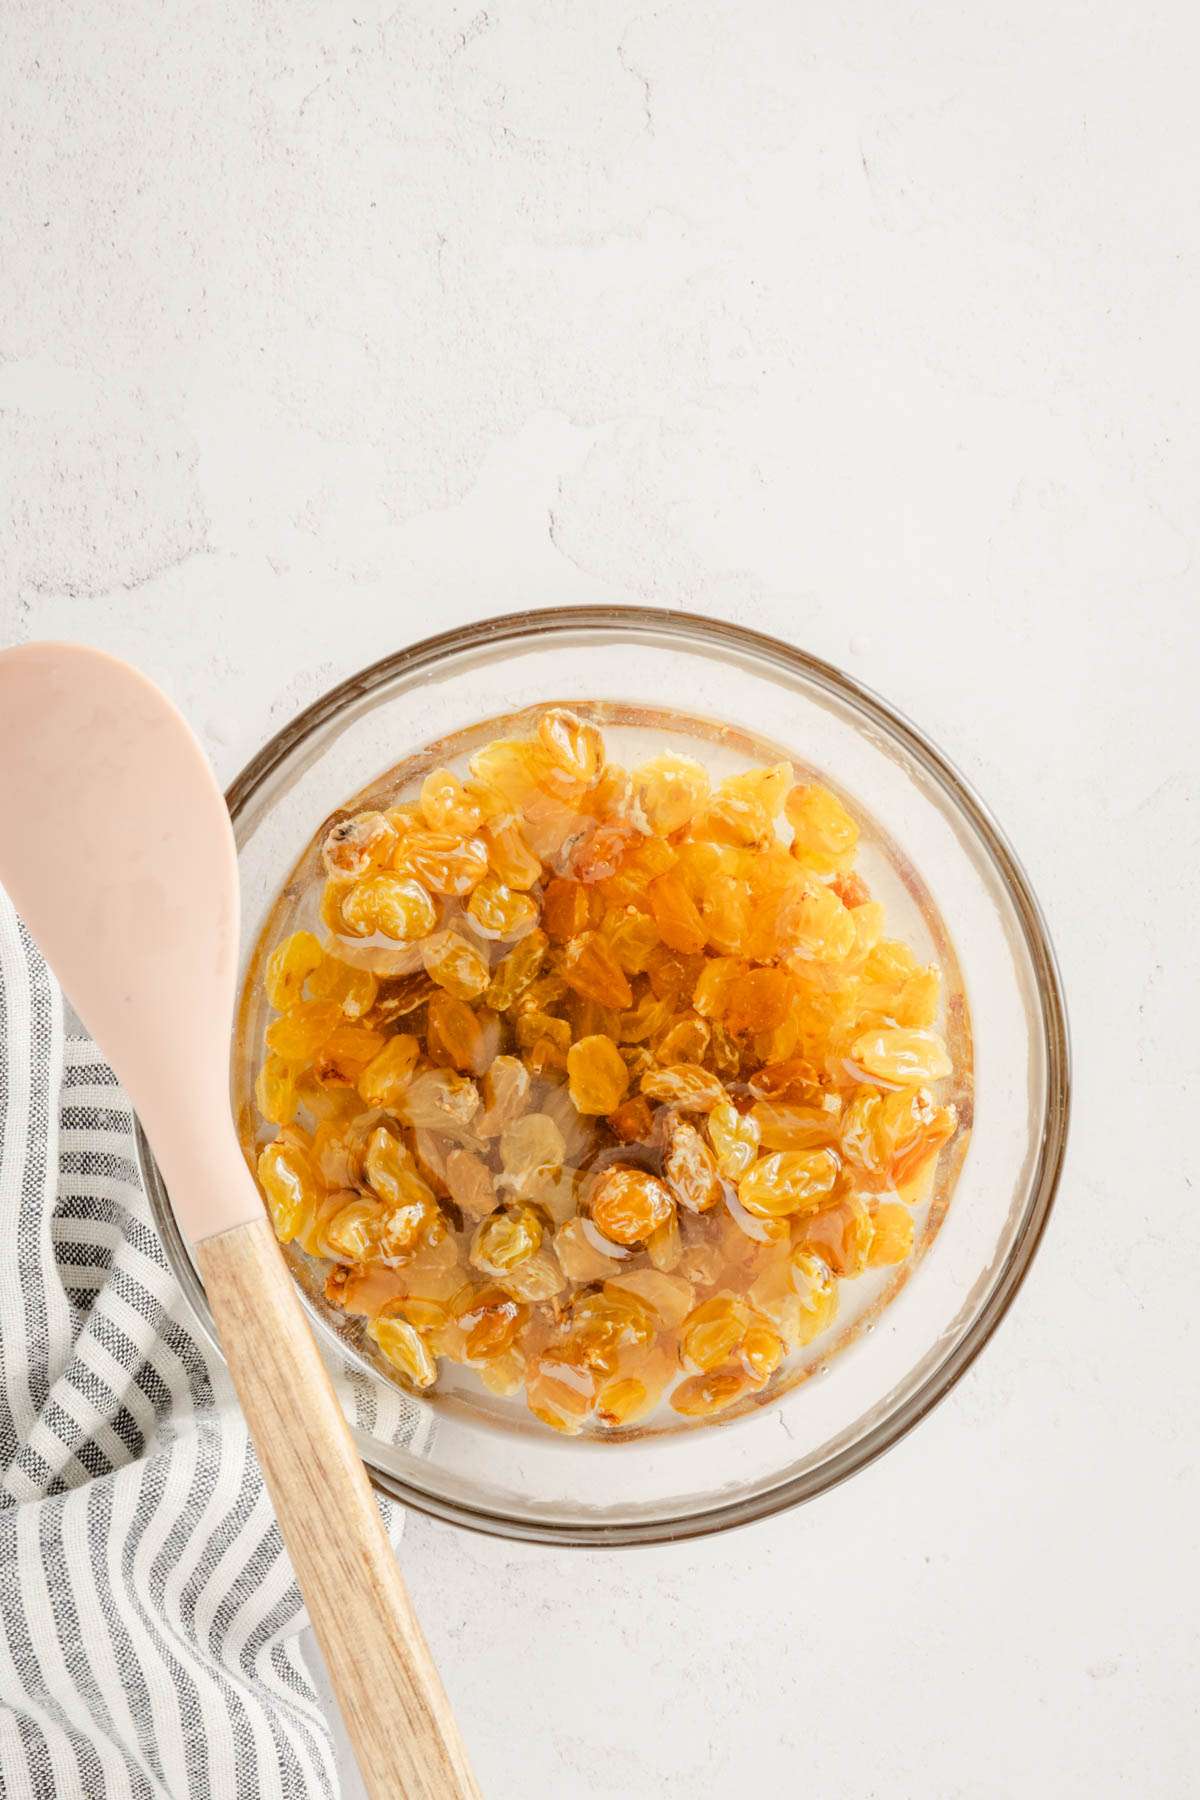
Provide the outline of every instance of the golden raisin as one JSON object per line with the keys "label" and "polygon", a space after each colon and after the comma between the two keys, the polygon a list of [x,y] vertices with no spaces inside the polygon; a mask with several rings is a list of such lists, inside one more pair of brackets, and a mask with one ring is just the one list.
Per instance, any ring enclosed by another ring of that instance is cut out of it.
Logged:
{"label": "golden raisin", "polygon": [[950,1073],[951,1063],[943,1041],[937,1034],[929,1030],[885,1028],[866,1032],[854,1041],[850,1050],[850,1061],[869,1076],[899,1086],[925,1083],[943,1078]]}
{"label": "golden raisin", "polygon": [[804,961],[837,962],[850,954],[856,943],[855,919],[831,888],[814,883],[804,885],[785,896],[776,918],[774,947],[779,954],[797,957]]}
{"label": "golden raisin", "polygon": [[358,1091],[367,1105],[390,1109],[394,1108],[409,1084],[419,1056],[420,1046],[415,1036],[399,1034],[390,1039],[366,1067],[358,1079]]}
{"label": "golden raisin", "polygon": [[660,1180],[641,1169],[615,1164],[609,1166],[598,1178],[592,1192],[590,1211],[595,1225],[604,1237],[617,1244],[628,1245],[644,1241],[672,1215],[673,1207],[670,1192]]}
{"label": "golden raisin", "polygon": [[867,1265],[874,1236],[874,1225],[866,1204],[856,1196],[851,1195],[833,1205],[807,1215],[801,1222],[798,1247],[814,1252],[839,1276],[858,1276]]}
{"label": "golden raisin", "polygon": [[445,1161],[444,1181],[451,1197],[465,1215],[476,1218],[483,1218],[493,1211],[498,1201],[492,1174],[486,1163],[475,1153],[463,1147],[456,1147],[448,1152]]}
{"label": "golden raisin", "polygon": [[511,939],[529,932],[537,924],[538,906],[526,893],[509,887],[490,874],[483,878],[473,890],[467,904],[467,909],[477,928],[486,938]]}
{"label": "golden raisin", "polygon": [[628,1098],[609,1116],[608,1124],[614,1135],[621,1141],[627,1143],[648,1140],[653,1128],[653,1117],[646,1099],[639,1094]]}
{"label": "golden raisin", "polygon": [[635,817],[641,815],[650,831],[661,836],[669,836],[687,825],[703,807],[709,795],[710,785],[707,773],[701,764],[686,757],[668,754],[651,759],[635,770],[632,779],[632,804]]}
{"label": "golden raisin", "polygon": [[608,1374],[613,1373],[622,1351],[643,1348],[653,1342],[657,1327],[654,1310],[635,1293],[606,1285],[600,1293],[586,1292],[572,1303],[569,1322],[570,1341],[574,1352],[588,1366]]}
{"label": "golden raisin", "polygon": [[628,1007],[632,1001],[632,991],[627,977],[616,960],[608,943],[597,931],[587,931],[567,943],[560,965],[561,976],[574,991],[606,1007],[619,1008]]}
{"label": "golden raisin", "polygon": [[488,872],[487,845],[478,837],[463,838],[451,833],[424,831],[413,831],[399,841],[393,864],[397,874],[416,880],[430,892],[459,898],[472,892]]}
{"label": "golden raisin", "polygon": [[529,1359],[526,1381],[526,1400],[531,1412],[543,1422],[567,1434],[578,1433],[593,1406],[597,1389],[597,1374],[585,1365],[573,1362],[561,1352],[546,1352]]}
{"label": "golden raisin", "polygon": [[672,1408],[687,1417],[698,1418],[708,1417],[730,1405],[743,1396],[752,1387],[751,1379],[742,1367],[733,1367],[690,1377],[680,1383],[671,1395],[670,1402]]}
{"label": "golden raisin", "polygon": [[422,941],[421,950],[423,965],[433,981],[457,999],[467,1001],[478,998],[490,984],[491,972],[487,958],[473,945],[455,931],[445,930],[432,933]]}
{"label": "golden raisin", "polygon": [[833,874],[847,867],[854,854],[859,836],[859,828],[840,800],[828,789],[818,784],[795,786],[787,796],[785,804],[786,817],[793,831],[792,854],[806,867],[819,874]]}
{"label": "golden raisin", "polygon": [[646,1253],[655,1270],[670,1273],[680,1267],[684,1257],[684,1248],[677,1212],[672,1212],[671,1216],[646,1239]]}
{"label": "golden raisin", "polygon": [[279,1125],[289,1124],[296,1112],[297,1098],[295,1075],[292,1065],[279,1056],[269,1055],[265,1060],[256,1079],[255,1093],[257,1108],[264,1119]]}
{"label": "golden raisin", "polygon": [[497,1277],[509,1272],[537,1251],[542,1241],[542,1225],[537,1213],[529,1205],[517,1205],[494,1213],[484,1219],[475,1232],[470,1251],[470,1261],[485,1274]]}
{"label": "golden raisin", "polygon": [[761,1142],[764,1148],[772,1150],[806,1149],[837,1141],[839,1136],[840,1106],[832,1110],[816,1106],[805,1106],[785,1101],[759,1100],[753,1106],[752,1115],[759,1128]]}
{"label": "golden raisin", "polygon": [[355,1087],[362,1075],[387,1042],[384,1033],[360,1024],[342,1022],[323,1041],[312,1062],[312,1073],[319,1082],[332,1086]]}
{"label": "golden raisin", "polygon": [[339,1005],[345,1017],[352,1020],[363,1019],[376,1004],[379,986],[376,976],[369,970],[356,967],[331,955],[325,955],[308,978],[308,992],[313,1000],[334,1001]]}
{"label": "golden raisin", "polygon": [[749,885],[735,876],[716,874],[706,885],[701,898],[701,916],[709,944],[721,954],[737,954],[744,946],[749,934],[752,899]]}
{"label": "golden raisin", "polygon": [[652,1269],[636,1269],[608,1277],[605,1292],[631,1293],[654,1313],[660,1326],[670,1328],[677,1327],[692,1309],[693,1293],[692,1284],[682,1277]]}
{"label": "golden raisin", "polygon": [[596,1418],[606,1426],[615,1427],[631,1424],[652,1410],[660,1393],[639,1377],[626,1376],[613,1378],[601,1387],[596,1399]]}
{"label": "golden raisin", "polygon": [[358,881],[373,869],[382,867],[390,858],[397,840],[396,828],[379,812],[365,812],[340,821],[331,828],[324,841],[323,860],[329,875],[336,881]]}
{"label": "golden raisin", "polygon": [[477,798],[467,791],[458,776],[447,768],[436,768],[423,781],[420,797],[420,809],[431,832],[467,837],[477,830],[482,821],[482,809]]}
{"label": "golden raisin", "polygon": [[679,1064],[651,1071],[642,1077],[642,1092],[652,1099],[687,1110],[708,1112],[725,1100],[725,1091],[719,1079],[704,1068],[689,1064]]}
{"label": "golden raisin", "polygon": [[630,976],[646,971],[654,951],[660,942],[658,928],[650,917],[630,906],[623,909],[615,909],[606,916],[601,929],[618,964]]}
{"label": "golden raisin", "polygon": [[466,1335],[466,1353],[471,1360],[488,1360],[508,1352],[528,1316],[528,1306],[517,1301],[498,1286],[492,1286],[467,1294],[457,1311],[457,1321]]}
{"label": "golden raisin", "polygon": [[508,1010],[536,978],[543,964],[548,947],[545,932],[534,930],[521,940],[495,967],[486,994],[487,1005],[497,1011]]}
{"label": "golden raisin", "polygon": [[356,936],[368,936],[376,932],[394,940],[407,942],[424,937],[436,924],[436,910],[430,895],[419,881],[385,873],[375,873],[356,882],[342,899],[341,912],[345,928]]}
{"label": "golden raisin", "polygon": [[542,864],[526,843],[518,824],[509,820],[497,820],[483,830],[482,836],[487,850],[489,867],[499,882],[511,889],[525,891],[533,887],[542,875]]}
{"label": "golden raisin", "polygon": [[751,1319],[750,1309],[738,1296],[723,1292],[703,1302],[684,1319],[680,1328],[680,1357],[685,1367],[700,1371],[712,1370],[730,1359],[741,1343]]}
{"label": "golden raisin", "polygon": [[867,1257],[868,1266],[883,1266],[901,1262],[911,1253],[914,1237],[914,1223],[912,1215],[902,1204],[886,1201],[876,1207],[873,1216],[873,1234]]}
{"label": "golden raisin", "polygon": [[779,1365],[783,1358],[785,1347],[779,1335],[764,1320],[755,1320],[749,1325],[738,1349],[738,1357],[750,1378],[758,1384],[764,1383]]}
{"label": "golden raisin", "polygon": [[447,1068],[426,1070],[414,1076],[398,1101],[394,1103],[394,1109],[409,1125],[459,1133],[469,1125],[479,1108],[479,1094],[473,1081]]}
{"label": "golden raisin", "polygon": [[557,943],[565,943],[586,929],[590,916],[590,904],[587,888],[578,881],[556,878],[548,884],[543,901],[542,924],[550,939]]}
{"label": "golden raisin", "polygon": [[301,1001],[267,1027],[265,1038],[268,1048],[289,1062],[298,1063],[310,1060],[343,1018],[341,1008],[334,1002]]}
{"label": "golden raisin", "polygon": [[259,1181],[264,1191],[277,1237],[285,1244],[297,1235],[316,1206],[320,1190],[310,1160],[303,1149],[282,1139],[277,1139],[265,1147],[259,1157],[257,1167]]}
{"label": "golden raisin", "polygon": [[538,736],[542,749],[554,766],[575,781],[589,786],[598,777],[604,761],[604,747],[602,735],[593,725],[586,723],[565,708],[553,708],[543,714],[538,725]]}
{"label": "golden raisin", "polygon": [[664,1159],[664,1174],[676,1201],[688,1211],[696,1214],[706,1212],[718,1203],[724,1191],[715,1156],[694,1125],[676,1116],[670,1122]]}
{"label": "golden raisin", "polygon": [[571,1098],[578,1112],[589,1115],[598,1116],[613,1112],[623,1099],[629,1082],[628,1070],[611,1038],[598,1035],[583,1037],[571,1046],[567,1059],[569,1087]]}
{"label": "golden raisin", "polygon": [[303,999],[305,983],[320,965],[324,954],[316,937],[308,931],[298,931],[283,940],[272,953],[267,963],[264,982],[269,1004],[277,1011],[284,1012]]}
{"label": "golden raisin", "polygon": [[738,1199],[747,1212],[758,1218],[773,1219],[818,1206],[823,1198],[831,1192],[838,1176],[839,1158],[829,1149],[774,1152],[759,1158],[738,1184]]}
{"label": "golden raisin", "polygon": [[366,1329],[388,1360],[418,1390],[428,1389],[436,1380],[436,1361],[417,1328],[402,1318],[391,1316],[381,1316],[371,1321]]}
{"label": "golden raisin", "polygon": [[565,1153],[563,1134],[554,1120],[545,1113],[526,1113],[503,1128],[500,1138],[501,1173],[497,1180],[518,1194],[533,1196],[562,1169]]}
{"label": "golden raisin", "polygon": [[552,1251],[544,1244],[538,1250],[502,1275],[499,1279],[506,1292],[521,1301],[531,1304],[540,1304],[554,1299],[566,1287],[566,1278]]}
{"label": "golden raisin", "polygon": [[498,1055],[491,1064],[483,1081],[484,1112],[475,1122],[474,1129],[480,1138],[487,1139],[497,1137],[505,1125],[520,1115],[527,1108],[531,1086],[529,1072],[518,1058]]}
{"label": "golden raisin", "polygon": [[679,876],[669,872],[659,876],[648,885],[647,896],[655,923],[663,942],[671,948],[684,954],[691,954],[702,950],[707,940],[707,932],[699,911]]}
{"label": "golden raisin", "polygon": [[574,1216],[560,1226],[554,1236],[554,1250],[560,1265],[569,1279],[580,1284],[603,1278],[620,1266],[614,1257],[619,1253],[605,1254],[584,1228],[591,1222]]}
{"label": "golden raisin", "polygon": [[707,1056],[712,1038],[711,1028],[707,1022],[693,1015],[684,1015],[654,1044],[655,1057],[664,1065],[703,1062]]}
{"label": "golden raisin", "polygon": [[737,1035],[772,1031],[784,1021],[795,998],[794,986],[782,970],[775,968],[754,968],[737,977],[729,988],[723,1018],[728,1030]]}
{"label": "golden raisin", "polygon": [[[606,891],[612,899],[613,879],[624,866],[628,854],[638,840],[638,832],[629,821],[620,820],[600,824],[590,831],[575,849],[570,861],[570,874],[587,888],[600,883],[606,883]],[[638,887],[634,881],[633,892]],[[622,892],[622,899],[629,895]]]}
{"label": "golden raisin", "polygon": [[428,1004],[426,1042],[429,1055],[433,1061],[476,1076],[484,1073],[494,1055],[498,1039],[498,1028],[493,1015],[480,1016],[465,1002],[443,992],[432,997]]}

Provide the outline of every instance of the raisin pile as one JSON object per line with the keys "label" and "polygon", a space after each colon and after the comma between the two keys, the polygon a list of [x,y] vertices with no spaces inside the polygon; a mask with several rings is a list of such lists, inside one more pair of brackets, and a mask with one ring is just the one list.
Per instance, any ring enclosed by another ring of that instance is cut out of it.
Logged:
{"label": "raisin pile", "polygon": [[853,868],[860,829],[838,796],[820,784],[795,784],[790,764],[752,768],[713,785],[701,762],[665,753],[629,771],[610,762],[597,725],[556,706],[528,737],[493,741],[470,758],[466,777],[437,767],[412,802],[338,818],[324,835],[320,935],[298,930],[272,949],[264,970],[272,1018],[255,1092],[260,1113],[278,1132],[259,1154],[258,1175],[277,1234],[325,1263],[327,1299],[356,1316],[407,1387],[433,1389],[442,1359],[471,1367],[494,1394],[523,1396],[535,1417],[564,1432],[630,1426],[667,1400],[678,1415],[701,1420],[765,1388],[789,1355],[832,1325],[840,1282],[907,1257],[914,1241],[912,1206],[927,1193],[936,1156],[958,1127],[954,1109],[937,1098],[952,1063],[938,1032],[939,973],[885,933],[884,912]]}

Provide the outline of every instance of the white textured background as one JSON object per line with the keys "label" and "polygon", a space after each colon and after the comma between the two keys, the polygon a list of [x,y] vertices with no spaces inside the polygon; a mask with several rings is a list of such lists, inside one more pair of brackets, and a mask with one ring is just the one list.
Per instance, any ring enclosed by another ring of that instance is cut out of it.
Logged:
{"label": "white textured background", "polygon": [[414,1520],[403,1558],[490,1800],[600,1796],[700,1800],[795,1791],[834,1800],[1191,1796],[1196,1792],[1197,1272],[1196,1118],[1200,183],[1195,91],[1200,31],[1188,0],[1017,0],[995,5],[597,0],[357,0],[7,2],[0,124],[0,640],[76,635],[138,660],[189,709],[226,778],[285,719],[335,678],[415,637],[494,610],[612,597],[707,609],[789,636],[881,689],[950,750],[1001,816],[1043,896],[1064,962],[1076,1039],[1079,1095],[1069,1171],[1045,1247],[1010,1320],[949,1401],[884,1462],[808,1509],[715,1542],[618,1557],[511,1547]]}

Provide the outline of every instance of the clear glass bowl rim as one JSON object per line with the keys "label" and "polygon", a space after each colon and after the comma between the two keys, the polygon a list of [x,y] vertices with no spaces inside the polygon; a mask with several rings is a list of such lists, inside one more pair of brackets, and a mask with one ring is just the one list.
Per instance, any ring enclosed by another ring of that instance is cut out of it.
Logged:
{"label": "clear glass bowl rim", "polygon": [[[465,651],[496,648],[517,640],[588,630],[663,637],[754,655],[849,702],[903,747],[969,822],[987,852],[1019,920],[1037,983],[1046,1072],[1046,1096],[1037,1155],[1025,1210],[1008,1256],[996,1273],[964,1335],[908,1399],[857,1440],[815,1467],[764,1492],[716,1504],[702,1513],[626,1525],[542,1522],[448,1501],[365,1463],[369,1477],[382,1492],[427,1515],[493,1536],[596,1548],[667,1542],[708,1535],[768,1517],[825,1492],[865,1467],[907,1435],[955,1385],[982,1350],[1013,1303],[1042,1238],[1059,1184],[1065,1156],[1071,1100],[1071,1051],[1062,980],[1044,917],[1022,864],[988,808],[953,764],[915,725],[872,690],[824,660],[753,628],[687,611],[615,604],[556,608],[501,615],[453,628],[383,658],[331,688],[278,731],[244,767],[225,793],[235,825],[270,775],[320,727],[397,676],[410,676]],[[220,1348],[204,1292],[140,1121],[135,1121],[139,1166],[166,1255],[205,1334],[219,1355]]]}

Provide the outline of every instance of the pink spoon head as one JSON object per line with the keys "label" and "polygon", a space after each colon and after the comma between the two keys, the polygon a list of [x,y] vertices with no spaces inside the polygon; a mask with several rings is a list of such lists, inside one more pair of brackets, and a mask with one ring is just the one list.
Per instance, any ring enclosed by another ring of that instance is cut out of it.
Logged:
{"label": "pink spoon head", "polygon": [[228,1067],[235,985],[238,908],[236,852],[227,809],[204,754],[182,715],[146,677],[115,658],[81,645],[33,644],[0,653],[0,879],[128,1092],[151,1137],[184,1230],[195,1240],[247,1220],[261,1207],[236,1143],[230,1113]]}

